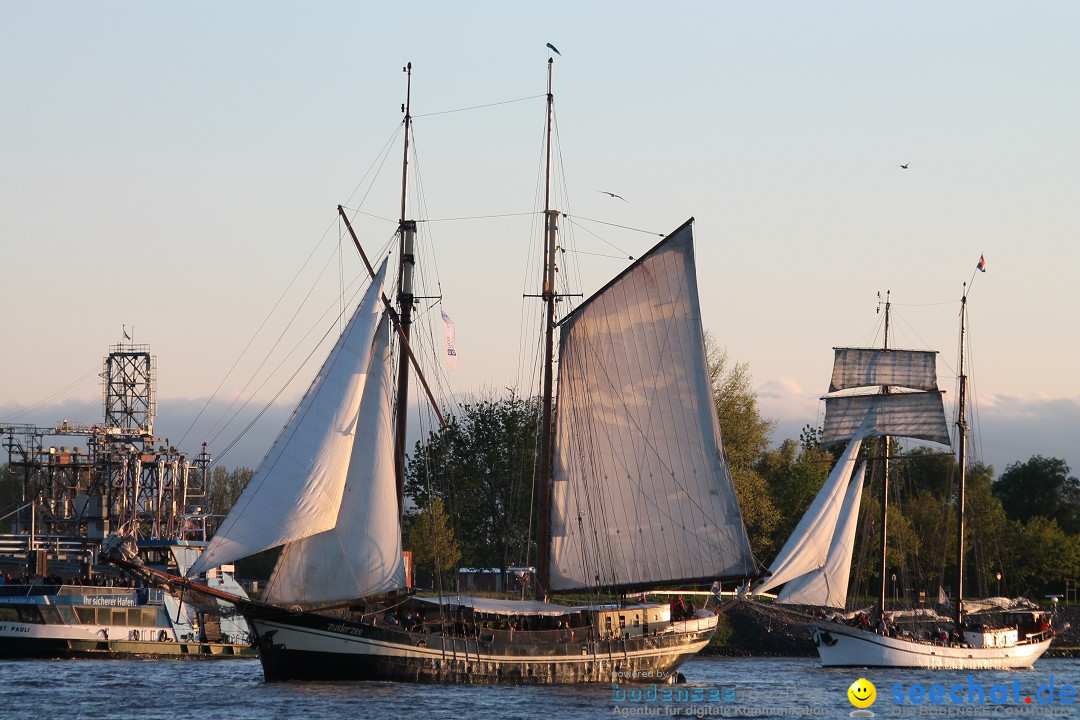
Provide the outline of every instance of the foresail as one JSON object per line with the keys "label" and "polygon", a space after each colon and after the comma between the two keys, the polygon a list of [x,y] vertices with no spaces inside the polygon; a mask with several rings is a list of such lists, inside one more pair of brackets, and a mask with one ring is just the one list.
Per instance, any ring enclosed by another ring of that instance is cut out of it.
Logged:
{"label": "foresail", "polygon": [[936,351],[930,351],[860,348],[834,348],[835,353],[833,373],[829,389],[830,393],[850,388],[881,385],[931,391],[938,389],[936,371]]}
{"label": "foresail", "polygon": [[781,603],[838,608],[844,608],[846,603],[859,509],[864,481],[865,465],[860,465],[848,487],[840,515],[824,566],[787,583],[777,597],[777,602]]}
{"label": "foresail", "polygon": [[753,561],[723,450],[708,376],[696,281],[691,221],[676,231],[584,304],[562,323],[552,497],[551,590],[604,586],[635,586],[684,580],[743,576],[753,573]]}
{"label": "foresail", "polygon": [[331,529],[285,546],[262,599],[273,604],[310,606],[350,600],[404,587],[405,577],[393,455],[390,338],[385,315],[376,335],[358,416],[356,436],[336,525]]}
{"label": "foresail", "polygon": [[859,427],[866,425],[865,437],[886,435],[919,439],[949,445],[950,441],[941,392],[916,392],[826,397],[826,414],[821,442],[825,446],[852,437]]}
{"label": "foresail", "polygon": [[763,593],[825,566],[843,507],[845,494],[854,471],[862,437],[853,438],[830,473],[826,481],[770,567],[770,577],[752,591],[756,594]]}
{"label": "foresail", "polygon": [[204,552],[187,574],[193,575],[266,549],[301,539],[333,527],[336,521],[356,429],[357,414],[366,379],[373,339],[381,311],[381,293],[386,267],[385,260],[321,369],[254,475]]}

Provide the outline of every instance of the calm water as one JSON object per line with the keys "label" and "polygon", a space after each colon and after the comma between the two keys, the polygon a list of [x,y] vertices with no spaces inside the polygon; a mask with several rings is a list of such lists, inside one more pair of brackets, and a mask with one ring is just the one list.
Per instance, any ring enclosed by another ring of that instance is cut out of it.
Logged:
{"label": "calm water", "polygon": [[[258,661],[0,661],[0,717],[5,720],[91,718],[186,720],[305,718],[522,718],[705,717],[848,717],[854,709],[847,698],[847,688],[863,675],[877,687],[878,699],[869,709],[878,717],[1080,717],[1080,704],[1061,704],[1062,686],[1080,687],[1080,660],[1041,660],[1033,671],[974,673],[973,682],[983,687],[987,701],[994,685],[1008,687],[1007,703],[954,704],[946,696],[943,703],[894,704],[892,686],[943,685],[963,684],[966,699],[970,672],[824,670],[809,659],[724,659],[699,659],[683,666],[688,683],[672,690],[688,695],[664,699],[661,686],[657,700],[619,699],[613,686],[581,687],[426,686],[386,683],[263,684]],[[1036,693],[1042,685],[1044,700],[1051,682],[1054,686],[1053,703],[1038,704]],[[1012,702],[1017,680],[1021,703]],[[651,686],[626,686],[650,694]]]}

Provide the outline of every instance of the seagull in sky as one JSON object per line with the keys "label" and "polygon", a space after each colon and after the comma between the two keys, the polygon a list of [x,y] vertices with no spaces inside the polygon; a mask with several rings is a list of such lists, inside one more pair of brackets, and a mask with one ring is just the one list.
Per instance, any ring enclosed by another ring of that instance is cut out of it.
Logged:
{"label": "seagull in sky", "polygon": [[908,163],[899,165],[898,167],[902,169],[909,169],[910,162]]}
{"label": "seagull in sky", "polygon": [[602,193],[621,200],[624,202],[629,202],[620,195],[607,191],[598,191]]}

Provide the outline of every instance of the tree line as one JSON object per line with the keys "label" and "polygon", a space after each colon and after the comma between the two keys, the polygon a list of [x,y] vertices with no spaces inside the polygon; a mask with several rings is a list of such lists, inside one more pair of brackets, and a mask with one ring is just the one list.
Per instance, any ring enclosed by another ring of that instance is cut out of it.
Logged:
{"label": "tree line", "polygon": [[[416,568],[430,574],[441,573],[446,584],[457,567],[498,568],[535,565],[536,490],[540,400],[510,391],[499,397],[492,396],[461,404],[449,417],[449,424],[417,442],[406,464],[405,548],[413,552]],[[993,468],[977,462],[967,469],[967,517],[965,539],[968,555],[969,596],[1063,594],[1066,582],[1080,577],[1080,482],[1063,459],[1037,456],[1010,464],[996,479]],[[774,423],[761,415],[748,365],[734,361],[707,336],[708,366],[724,447],[751,546],[762,570],[780,549],[827,478],[843,447],[819,448],[819,430],[808,425],[799,437],[773,445]],[[920,593],[935,600],[939,587],[949,589],[954,573],[957,465],[953,455],[920,447],[903,452],[895,444],[889,449],[892,465],[887,572],[894,591]],[[880,586],[879,479],[868,470],[852,582],[854,590],[870,595]],[[208,515],[222,517],[228,513],[253,474],[251,469],[215,467],[207,478],[204,497],[196,501]],[[21,480],[5,465],[0,467],[0,509],[21,498]],[[268,576],[277,553],[270,551],[242,564],[241,572],[255,578]],[[885,454],[879,443],[864,443],[863,458]]]}

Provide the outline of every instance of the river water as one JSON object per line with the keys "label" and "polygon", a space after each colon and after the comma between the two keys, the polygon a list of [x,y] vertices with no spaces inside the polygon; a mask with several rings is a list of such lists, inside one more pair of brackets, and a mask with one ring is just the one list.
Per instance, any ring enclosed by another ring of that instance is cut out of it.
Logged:
{"label": "river water", "polygon": [[[234,720],[360,718],[541,718],[688,717],[853,717],[869,717],[960,717],[983,718],[1026,717],[1080,718],[1080,696],[1073,705],[1072,688],[1080,692],[1080,660],[1050,659],[1039,661],[1033,671],[990,672],[847,669],[822,669],[810,658],[753,659],[699,658],[682,668],[688,683],[679,686],[621,685],[523,687],[513,686],[439,686],[386,683],[264,683],[257,660],[192,661],[128,660],[0,661],[0,718],[7,720],[69,719],[182,720]],[[846,695],[850,685],[862,677],[876,686],[877,700],[865,710],[856,711]]]}

